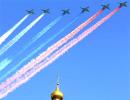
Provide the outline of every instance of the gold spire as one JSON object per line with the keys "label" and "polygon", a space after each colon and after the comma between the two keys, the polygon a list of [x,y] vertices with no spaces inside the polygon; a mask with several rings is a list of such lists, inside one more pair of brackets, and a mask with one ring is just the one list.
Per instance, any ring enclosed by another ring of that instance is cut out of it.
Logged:
{"label": "gold spire", "polygon": [[[57,83],[56,89],[51,95],[51,99],[54,100],[63,100],[64,95],[63,94],[60,90],[59,87],[59,83],[58,81]],[[59,81],[59,79],[57,80]]]}

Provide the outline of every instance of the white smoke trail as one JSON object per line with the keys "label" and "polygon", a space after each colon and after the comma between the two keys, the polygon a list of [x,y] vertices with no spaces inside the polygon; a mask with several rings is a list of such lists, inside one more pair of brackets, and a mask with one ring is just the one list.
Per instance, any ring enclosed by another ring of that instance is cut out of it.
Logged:
{"label": "white smoke trail", "polygon": [[40,21],[40,19],[46,14],[42,14],[37,18],[30,24],[17,35],[5,45],[0,49],[0,55],[2,55],[4,53],[12,46],[21,38],[26,34],[24,33],[27,33],[34,25]]}
{"label": "white smoke trail", "polygon": [[28,14],[26,15],[17,23],[9,30],[0,37],[0,45],[13,33],[16,29],[17,28],[31,15]]}

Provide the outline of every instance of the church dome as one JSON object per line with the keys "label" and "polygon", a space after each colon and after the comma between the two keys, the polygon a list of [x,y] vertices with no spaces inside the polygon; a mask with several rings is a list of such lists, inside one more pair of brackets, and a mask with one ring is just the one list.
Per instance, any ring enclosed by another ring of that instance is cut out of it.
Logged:
{"label": "church dome", "polygon": [[57,85],[56,89],[51,95],[52,100],[57,98],[58,99],[62,100],[64,96],[62,92],[60,91],[59,87],[59,83],[57,83]]}

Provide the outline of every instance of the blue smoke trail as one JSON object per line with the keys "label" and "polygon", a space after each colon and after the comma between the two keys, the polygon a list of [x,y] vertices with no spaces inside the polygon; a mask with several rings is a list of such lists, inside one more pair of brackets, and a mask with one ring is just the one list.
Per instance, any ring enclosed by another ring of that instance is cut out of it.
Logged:
{"label": "blue smoke trail", "polygon": [[22,53],[24,52],[22,51],[24,51],[30,46],[34,43],[41,37],[44,35],[46,35],[44,34],[48,32],[46,31],[49,31],[53,26],[59,22],[62,17],[61,15],[60,17],[59,17],[52,21],[52,22],[42,29],[42,31],[38,33],[26,47],[20,52],[19,53],[18,55]]}
{"label": "blue smoke trail", "polygon": [[4,60],[0,62],[0,71],[1,71],[13,60],[8,59],[4,59]]}
{"label": "blue smoke trail", "polygon": [[[61,15],[60,17],[59,17],[54,20],[44,28],[43,29],[42,31],[38,33],[26,47],[20,52],[18,54],[15,58],[17,58],[17,56],[18,56],[22,53],[30,46],[35,42],[41,37],[50,29],[57,23],[59,22],[62,17]],[[13,60],[11,61],[7,64],[5,64],[7,65],[3,67],[6,68],[9,64],[13,62]]]}
{"label": "blue smoke trail", "polygon": [[13,68],[10,70],[4,75],[0,78],[0,81],[4,80],[5,78],[13,72],[17,70],[17,68],[18,68],[27,60],[32,57],[39,51],[44,47],[50,42],[60,35],[63,31],[64,33],[64,29],[65,30],[68,28],[75,22],[79,19],[79,16],[78,16],[75,18],[68,24],[63,28],[56,34],[52,37],[47,40],[47,41],[34,51],[32,52],[30,52],[32,53],[27,56],[22,60]]}
{"label": "blue smoke trail", "polygon": [[18,22],[10,29],[0,37],[0,45],[14,32],[26,19],[31,15],[29,14],[26,15]]}
{"label": "blue smoke trail", "polygon": [[21,38],[26,34],[24,33],[27,33],[36,23],[40,21],[40,19],[46,14],[42,14],[37,18],[30,24],[17,35],[5,45],[0,49],[0,55],[2,55],[4,53],[12,46]]}

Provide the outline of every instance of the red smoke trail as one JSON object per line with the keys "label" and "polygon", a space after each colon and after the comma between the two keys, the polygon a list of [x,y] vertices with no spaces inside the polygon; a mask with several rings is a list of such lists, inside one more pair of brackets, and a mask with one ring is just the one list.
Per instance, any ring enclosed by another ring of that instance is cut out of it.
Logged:
{"label": "red smoke trail", "polygon": [[[17,78],[19,74],[20,73],[24,73],[28,70],[35,65],[39,63],[48,56],[56,50],[61,46],[64,44],[70,39],[74,36],[81,30],[90,23],[105,10],[103,9],[100,10],[86,21],[74,30],[66,36],[50,47],[44,52],[35,59],[34,59],[27,64],[22,68],[21,67],[21,71],[20,69],[16,74],[18,73]],[[12,79],[12,81],[17,77],[14,77],[10,80],[9,81],[10,83]]]}
{"label": "red smoke trail", "polygon": [[[0,91],[0,98],[2,98],[8,95],[8,93],[12,92],[14,90],[21,85],[25,83],[30,79],[44,68],[46,67],[53,62],[62,55],[66,52],[71,48],[82,40],[92,32],[95,30],[106,21],[116,13],[121,7],[119,7],[117,8],[105,17],[90,28],[84,32],[76,38],[72,40],[61,48],[62,49],[57,50],[57,52],[53,53],[50,57],[42,62],[36,66],[32,68],[32,69],[25,73],[18,77],[14,80],[14,81],[13,83],[10,77],[9,80],[11,80],[11,84],[8,85],[6,85],[6,83],[8,84],[8,82],[7,81],[2,84],[1,83],[1,89],[2,87],[3,85],[4,87],[3,91],[2,88]],[[5,83],[6,87],[4,85]],[[14,76],[15,78],[15,75]]]}

